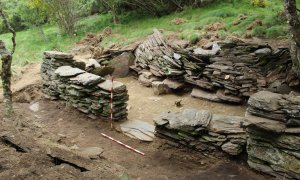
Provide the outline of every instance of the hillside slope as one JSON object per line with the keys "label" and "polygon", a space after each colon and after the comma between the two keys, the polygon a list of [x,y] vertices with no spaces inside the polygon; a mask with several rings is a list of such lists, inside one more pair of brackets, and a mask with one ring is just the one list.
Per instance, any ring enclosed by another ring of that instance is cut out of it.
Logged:
{"label": "hillside slope", "polygon": [[[143,37],[151,33],[154,27],[164,29],[166,34],[175,35],[180,38],[188,40],[192,43],[196,43],[200,39],[209,36],[216,36],[216,38],[224,39],[229,35],[246,38],[257,37],[283,39],[287,39],[287,27],[285,17],[283,11],[283,2],[280,0],[275,0],[269,1],[266,8],[253,7],[248,0],[243,0],[233,3],[226,2],[222,3],[215,3],[205,7],[196,9],[186,8],[184,11],[171,14],[160,18],[156,17],[142,16],[133,12],[123,13],[120,17],[122,23],[117,25],[112,24],[112,17],[108,14],[97,15],[82,19],[77,23],[78,33],[76,36],[61,35],[57,26],[49,24],[42,27],[47,38],[44,38],[36,29],[31,29],[17,33],[17,49],[14,58],[14,68],[22,66],[30,62],[37,62],[41,60],[43,51],[55,49],[64,50],[70,49],[73,45],[89,32],[99,32],[107,27],[111,27],[113,33],[108,37],[103,40],[102,44],[107,46],[113,43],[122,44],[130,43],[136,39]],[[0,36],[10,47],[10,34],[2,34]]]}

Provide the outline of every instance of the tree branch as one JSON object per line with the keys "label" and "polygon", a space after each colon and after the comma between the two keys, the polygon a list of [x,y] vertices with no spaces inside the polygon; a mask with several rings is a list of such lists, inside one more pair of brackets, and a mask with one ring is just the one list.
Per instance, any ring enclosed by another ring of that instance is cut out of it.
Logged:
{"label": "tree branch", "polygon": [[[16,47],[16,33],[15,31],[10,24],[7,19],[4,13],[2,8],[1,8],[0,9],[0,15],[2,18],[4,23],[7,28],[12,34],[13,35],[12,38],[13,47],[11,53],[11,55],[13,55],[15,51]],[[0,1],[0,6],[2,7],[2,3]]]}

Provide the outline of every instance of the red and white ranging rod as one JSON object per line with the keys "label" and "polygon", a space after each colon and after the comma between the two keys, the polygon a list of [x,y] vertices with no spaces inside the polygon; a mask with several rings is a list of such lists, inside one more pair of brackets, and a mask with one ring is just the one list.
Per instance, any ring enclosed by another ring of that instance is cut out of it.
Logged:
{"label": "red and white ranging rod", "polygon": [[110,112],[111,116],[110,120],[111,122],[110,121],[111,127],[112,130],[113,128],[113,86],[114,78],[112,75],[111,80],[111,92],[110,107]]}
{"label": "red and white ranging rod", "polygon": [[[123,143],[122,142],[115,139],[103,133],[101,133],[101,135],[119,144],[132,151],[144,156],[145,154],[142,152],[136,149],[135,149],[132,147]],[[111,118],[110,116],[111,129],[113,129],[113,86],[114,78],[112,75],[111,82],[111,91],[110,106],[110,112]]]}
{"label": "red and white ranging rod", "polygon": [[136,149],[135,149],[132,147],[123,143],[122,142],[115,139],[103,133],[101,133],[101,135],[119,144],[132,151],[144,156],[146,154],[142,152]]}

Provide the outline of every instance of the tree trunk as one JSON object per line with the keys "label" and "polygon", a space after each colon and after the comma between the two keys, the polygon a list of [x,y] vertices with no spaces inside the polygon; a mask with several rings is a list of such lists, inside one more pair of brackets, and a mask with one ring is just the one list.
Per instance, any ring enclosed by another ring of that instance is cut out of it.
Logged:
{"label": "tree trunk", "polygon": [[13,114],[12,100],[11,81],[11,74],[12,76],[11,69],[12,57],[10,53],[7,50],[3,41],[0,41],[0,48],[2,63],[2,71],[1,76],[3,89],[3,93],[4,101],[3,99],[4,104],[5,116],[11,116],[12,112]]}
{"label": "tree trunk", "polygon": [[5,112],[5,116],[9,117],[11,116],[13,112],[12,100],[11,81],[12,72],[11,74],[12,55],[14,54],[16,46],[16,33],[14,29],[12,28],[5,15],[3,12],[2,7],[1,0],[0,2],[0,15],[2,18],[4,23],[7,28],[12,34],[12,42],[13,46],[11,52],[8,51],[3,41],[0,40],[0,53],[2,61],[2,71],[1,75],[3,88],[4,106]]}
{"label": "tree trunk", "polygon": [[289,29],[290,32],[292,37],[291,44],[291,53],[293,64],[293,69],[294,71],[300,79],[300,21],[299,17],[297,13],[296,0],[284,0],[286,13],[287,19],[288,19]]}

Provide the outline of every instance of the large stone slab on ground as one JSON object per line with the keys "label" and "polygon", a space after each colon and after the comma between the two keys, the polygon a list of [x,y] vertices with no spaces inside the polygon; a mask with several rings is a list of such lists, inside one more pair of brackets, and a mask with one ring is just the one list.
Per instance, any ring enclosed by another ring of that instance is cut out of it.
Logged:
{"label": "large stone slab on ground", "polygon": [[193,88],[191,95],[193,97],[202,99],[209,100],[215,102],[221,102],[222,100],[214,93],[209,92],[198,88]]}
{"label": "large stone slab on ground", "polygon": [[138,139],[142,141],[153,141],[155,128],[154,126],[148,123],[138,120],[130,120],[120,124],[120,125],[122,132],[128,136],[133,138]]}

